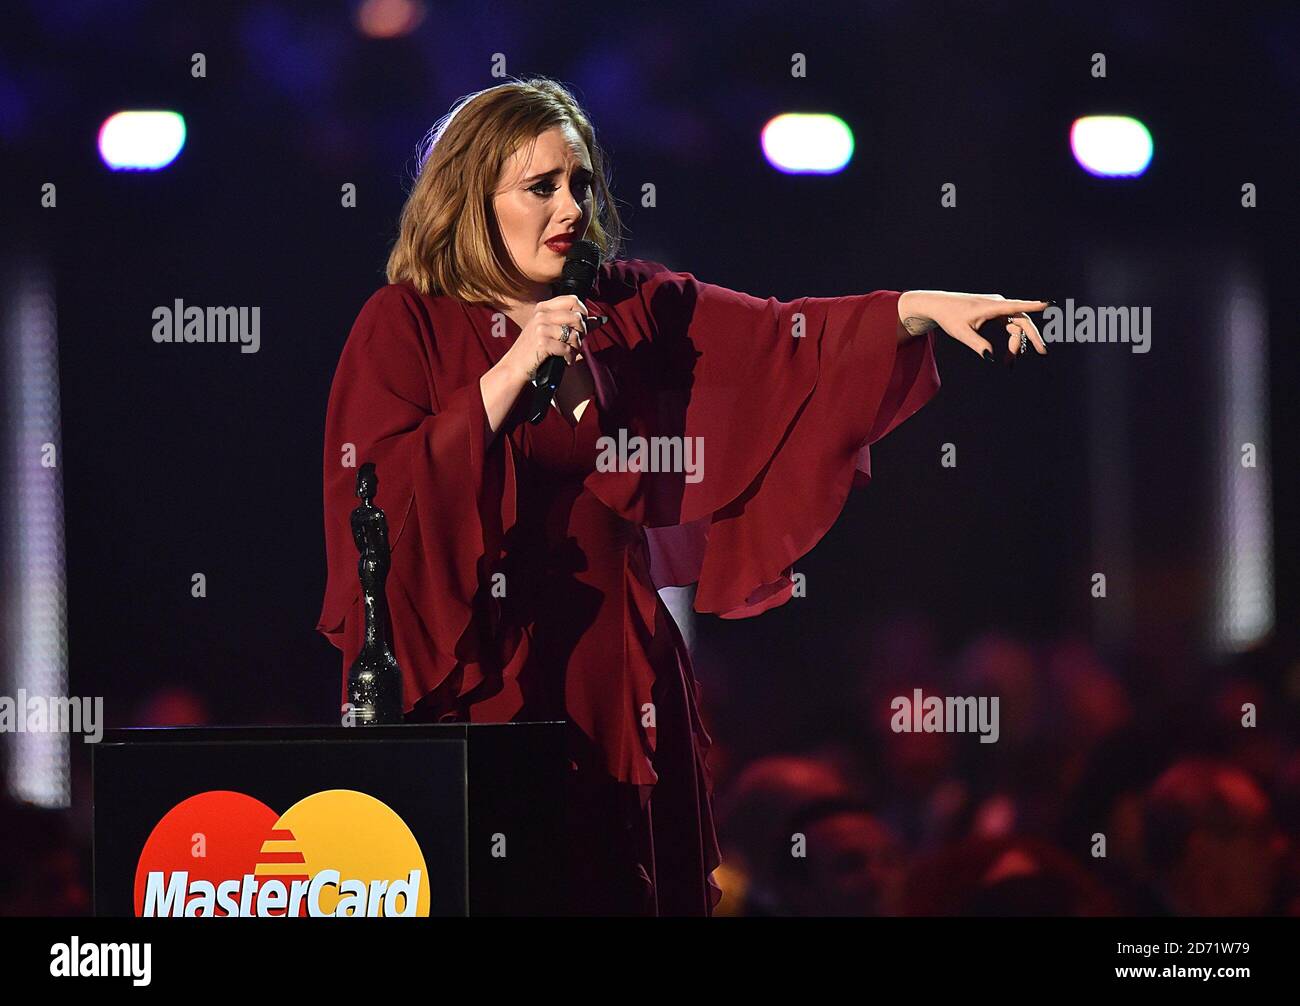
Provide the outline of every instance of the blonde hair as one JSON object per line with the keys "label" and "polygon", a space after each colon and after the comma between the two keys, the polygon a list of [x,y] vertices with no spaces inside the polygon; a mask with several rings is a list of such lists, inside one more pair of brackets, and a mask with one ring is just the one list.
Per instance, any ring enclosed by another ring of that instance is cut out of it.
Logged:
{"label": "blonde hair", "polygon": [[492,198],[504,165],[519,146],[555,126],[571,126],[584,142],[592,162],[594,206],[586,237],[601,248],[603,262],[614,258],[622,238],[622,225],[610,189],[606,161],[587,116],[571,93],[561,84],[544,76],[523,80],[514,80],[462,97],[430,131],[421,147],[421,166],[401,213],[398,234],[386,264],[389,283],[409,282],[423,294],[445,294],[474,303],[496,303],[506,295],[520,296],[530,285],[502,244]]}

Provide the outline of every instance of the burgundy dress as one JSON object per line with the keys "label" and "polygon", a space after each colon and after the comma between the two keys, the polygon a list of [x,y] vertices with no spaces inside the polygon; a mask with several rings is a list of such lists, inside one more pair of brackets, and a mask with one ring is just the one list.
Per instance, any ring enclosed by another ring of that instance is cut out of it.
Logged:
{"label": "burgundy dress", "polygon": [[[342,650],[344,674],[361,647],[362,619],[355,551],[348,525],[358,464],[375,461],[380,484],[376,502],[388,515],[392,561],[387,587],[393,648],[404,673],[404,704],[409,719],[485,722],[565,718],[570,724],[571,883],[578,911],[605,914],[709,915],[722,894],[710,875],[720,863],[706,757],[711,740],[700,718],[701,694],[684,641],[656,589],[697,583],[694,608],[724,617],[748,617],[791,599],[793,562],[809,552],[837,518],[851,489],[870,478],[868,446],[922,406],[939,388],[931,334],[898,342],[897,292],[779,302],[738,293],[650,261],[619,260],[603,265],[586,306],[612,320],[586,336],[584,351],[596,390],[575,427],[554,409],[536,427],[523,420],[521,398],[489,447],[478,378],[504,355],[520,328],[490,306],[419,294],[407,283],[384,286],[363,306],[344,348],[332,387],[326,421],[324,487],[328,582],[318,629]],[[606,465],[610,444],[637,445],[636,437],[695,447],[691,466]]]}

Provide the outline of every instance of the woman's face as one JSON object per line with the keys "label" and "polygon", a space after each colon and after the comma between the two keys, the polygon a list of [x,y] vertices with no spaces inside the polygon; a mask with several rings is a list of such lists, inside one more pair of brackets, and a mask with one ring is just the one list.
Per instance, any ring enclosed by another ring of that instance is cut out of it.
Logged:
{"label": "woman's face", "polygon": [[568,125],[552,128],[539,135],[534,144],[524,143],[504,165],[493,200],[501,236],[518,269],[534,284],[538,300],[550,299],[550,285],[560,277],[568,248],[548,246],[547,242],[561,236],[569,237],[571,242],[584,238],[591,217],[593,176],[589,155],[579,135]]}

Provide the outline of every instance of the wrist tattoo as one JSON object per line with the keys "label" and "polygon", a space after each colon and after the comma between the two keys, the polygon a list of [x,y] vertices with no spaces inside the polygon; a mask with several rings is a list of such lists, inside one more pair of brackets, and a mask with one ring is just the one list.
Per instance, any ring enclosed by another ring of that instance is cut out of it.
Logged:
{"label": "wrist tattoo", "polygon": [[910,316],[902,321],[903,326],[908,333],[914,336],[922,334],[935,329],[937,325],[932,319],[914,316]]}

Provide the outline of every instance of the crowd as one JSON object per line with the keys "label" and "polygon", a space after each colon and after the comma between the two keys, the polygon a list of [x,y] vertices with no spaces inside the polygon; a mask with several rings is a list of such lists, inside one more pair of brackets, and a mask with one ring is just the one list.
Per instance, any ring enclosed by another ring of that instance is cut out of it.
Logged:
{"label": "crowd", "polygon": [[[853,643],[867,656],[846,667],[847,696],[825,694],[837,680],[774,682],[755,690],[732,668],[700,667],[724,865],[715,876],[725,891],[719,915],[1300,915],[1300,658],[1279,641],[1214,666],[1148,668],[1133,658],[1110,664],[1077,638],[1034,644],[1004,635],[986,635],[945,656],[927,620],[902,616],[875,626]],[[71,810],[45,810],[6,798],[0,814],[0,915],[88,915],[92,824],[89,765],[83,745],[74,745]],[[998,697],[998,739],[984,744],[976,733],[898,731],[894,699],[924,695]],[[201,698],[181,687],[152,694],[132,711],[132,725],[204,724],[211,718]],[[772,717],[774,707],[799,727],[788,750],[754,748],[756,716]],[[746,700],[762,693],[764,709]]]}

